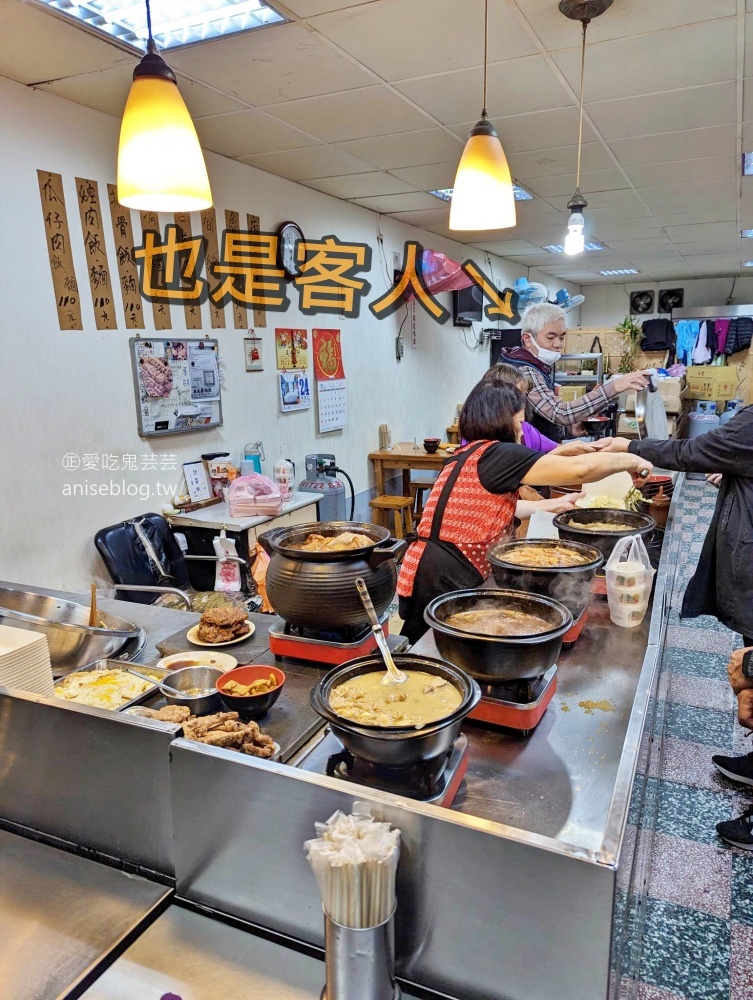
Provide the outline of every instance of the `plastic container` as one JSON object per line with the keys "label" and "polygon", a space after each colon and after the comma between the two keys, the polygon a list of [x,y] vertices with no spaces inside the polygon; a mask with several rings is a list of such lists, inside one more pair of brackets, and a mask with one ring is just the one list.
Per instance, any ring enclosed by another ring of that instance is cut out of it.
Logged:
{"label": "plastic container", "polygon": [[642,607],[636,606],[615,605],[610,599],[609,603],[610,619],[615,625],[625,628],[633,628],[639,626],[643,621],[645,617],[647,609],[647,604]]}
{"label": "plastic container", "polygon": [[609,568],[606,574],[608,580],[614,588],[623,589],[632,589],[643,588],[648,580],[650,585],[646,568],[641,561],[625,561],[617,564],[618,568]]}
{"label": "plastic container", "polygon": [[273,480],[280,491],[283,504],[290,500],[293,492],[295,475],[295,465],[289,458],[281,457],[275,462],[273,473]]}
{"label": "plastic container", "polygon": [[628,607],[643,608],[647,607],[651,591],[652,583],[650,580],[647,585],[639,588],[631,588],[621,589],[613,588],[609,595],[609,600],[610,610],[613,605],[620,609]]}

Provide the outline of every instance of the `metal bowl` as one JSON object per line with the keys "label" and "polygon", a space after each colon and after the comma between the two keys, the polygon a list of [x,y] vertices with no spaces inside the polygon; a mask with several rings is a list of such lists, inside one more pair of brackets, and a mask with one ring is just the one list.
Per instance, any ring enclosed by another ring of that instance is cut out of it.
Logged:
{"label": "metal bowl", "polygon": [[[497,587],[546,596],[562,602],[576,619],[590,601],[592,579],[605,560],[602,554],[596,547],[571,541],[550,539],[521,539],[495,543],[487,554]],[[506,556],[512,551],[535,547],[553,548],[558,546],[566,548],[587,558],[588,562],[572,566],[552,567],[527,566],[506,561]]]}
{"label": "metal bowl", "polygon": [[[653,518],[647,515],[618,509],[606,508],[585,508],[566,511],[556,515],[553,522],[559,531],[560,538],[592,545],[603,554],[605,561],[609,558],[618,540],[629,535],[649,536],[656,528],[656,523]],[[583,525],[594,522],[614,523],[616,530],[602,533],[584,528]]]}
{"label": "metal bowl", "polygon": [[[460,667],[482,684],[496,684],[542,676],[556,661],[562,647],[562,638],[573,623],[572,614],[564,605],[548,597],[511,590],[482,590],[453,591],[434,599],[425,610],[424,619],[432,629],[438,650],[445,659]],[[525,636],[493,636],[465,631],[446,624],[446,620],[456,613],[478,609],[483,606],[511,610],[532,614],[547,621],[552,626],[546,632]]]}
{"label": "metal bowl", "polygon": [[204,715],[220,711],[222,707],[222,700],[216,686],[219,678],[223,675],[224,671],[218,668],[203,667],[186,667],[168,674],[163,679],[163,683],[180,691],[189,690],[199,688],[203,693],[194,695],[188,694],[182,697],[174,696],[160,684],[160,692],[169,704],[184,706],[188,707],[193,715]]}
{"label": "metal bowl", "polygon": [[65,674],[96,660],[117,657],[129,643],[142,638],[143,632],[138,626],[131,622],[106,612],[98,613],[108,628],[96,628],[88,626],[89,606],[27,590],[4,586],[0,590],[0,624],[42,633],[47,637],[54,675]]}
{"label": "metal bowl", "polygon": [[345,748],[358,758],[377,764],[394,767],[410,766],[434,758],[450,749],[460,730],[464,719],[477,705],[481,697],[481,689],[465,672],[453,664],[441,659],[407,653],[394,655],[395,664],[402,670],[418,670],[443,677],[455,686],[462,695],[461,705],[450,715],[418,730],[414,727],[381,727],[356,723],[336,714],[330,707],[329,695],[333,688],[361,674],[384,670],[384,662],[378,653],[349,661],[327,673],[311,691],[310,699],[313,709],[328,722],[333,733]]}

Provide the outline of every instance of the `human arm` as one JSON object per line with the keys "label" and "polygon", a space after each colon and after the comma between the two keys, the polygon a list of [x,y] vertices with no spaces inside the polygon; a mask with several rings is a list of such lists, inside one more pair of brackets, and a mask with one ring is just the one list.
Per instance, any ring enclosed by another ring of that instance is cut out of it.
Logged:
{"label": "human arm", "polygon": [[708,483],[714,486],[719,487],[721,483],[722,478],[722,474],[718,473],[710,473],[706,475],[706,479]]}
{"label": "human arm", "polygon": [[599,386],[590,392],[572,401],[564,401],[550,388],[543,376],[537,369],[532,368],[526,370],[531,372],[533,385],[527,396],[527,400],[535,412],[545,419],[560,426],[571,426],[604,411],[615,396],[621,392],[645,388],[648,378],[644,373],[636,372],[625,375]]}
{"label": "human arm", "polygon": [[592,453],[598,450],[595,446],[595,442],[583,442],[573,441],[566,444],[559,445],[549,453],[569,457],[585,454]]}
{"label": "human arm", "polygon": [[738,705],[738,721],[741,726],[753,731],[753,689],[747,689],[740,692],[737,697]]}
{"label": "human arm", "polygon": [[747,647],[735,650],[731,653],[729,661],[727,665],[727,670],[730,683],[735,695],[739,695],[741,691],[753,689],[753,678],[748,677],[743,671],[743,658],[746,653],[753,652],[753,647]]}
{"label": "human arm", "polygon": [[638,455],[663,468],[686,472],[718,473],[743,477],[753,477],[753,407],[747,407],[741,411],[725,425],[691,439],[661,441],[657,440],[629,441],[623,438],[611,439],[608,451],[626,451]]}
{"label": "human arm", "polygon": [[582,492],[569,494],[565,497],[554,498],[548,500],[544,499],[535,501],[531,500],[519,500],[516,506],[516,517],[521,520],[528,519],[537,511],[555,514],[574,509],[576,500],[583,498],[586,494]]}
{"label": "human arm", "polygon": [[632,454],[608,453],[601,452],[572,457],[559,456],[552,453],[543,456],[530,468],[521,481],[528,486],[551,485],[566,485],[573,482],[580,483],[595,482],[615,473],[624,471],[630,473],[634,480],[643,480],[641,473],[651,474],[652,464],[643,458]]}

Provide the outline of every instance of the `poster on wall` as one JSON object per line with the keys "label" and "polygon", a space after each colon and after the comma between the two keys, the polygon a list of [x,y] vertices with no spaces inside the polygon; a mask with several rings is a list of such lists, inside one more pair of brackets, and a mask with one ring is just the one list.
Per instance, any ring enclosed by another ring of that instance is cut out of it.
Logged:
{"label": "poster on wall", "polygon": [[284,413],[308,409],[311,404],[309,378],[307,372],[301,369],[278,372],[278,384],[280,407],[280,411]]}
{"label": "poster on wall", "polygon": [[314,372],[317,396],[318,432],[323,433],[341,429],[347,426],[347,392],[339,329],[312,329],[312,336],[314,363]]}
{"label": "poster on wall", "polygon": [[191,399],[195,401],[206,401],[219,399],[220,385],[217,350],[211,341],[189,341],[188,350],[188,357],[190,372],[190,385]]}
{"label": "poster on wall", "polygon": [[298,369],[307,370],[309,366],[308,351],[308,332],[304,329],[277,328],[275,332],[276,358],[278,371],[288,371]]}
{"label": "poster on wall", "polygon": [[217,361],[218,344],[216,340],[167,339],[137,337],[129,339],[137,410],[139,436],[147,437],[201,430],[222,425],[222,409]]}

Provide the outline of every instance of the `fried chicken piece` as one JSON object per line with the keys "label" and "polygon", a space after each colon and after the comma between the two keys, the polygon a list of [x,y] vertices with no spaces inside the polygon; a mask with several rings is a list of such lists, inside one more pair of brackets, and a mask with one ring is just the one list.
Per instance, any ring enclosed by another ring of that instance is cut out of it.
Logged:
{"label": "fried chicken piece", "polygon": [[264,759],[267,759],[273,756],[275,751],[273,745],[260,747],[253,743],[244,743],[241,748],[243,752],[249,755]]}
{"label": "fried chicken piece", "polygon": [[156,714],[156,718],[165,722],[181,724],[186,722],[192,716],[189,708],[185,706],[169,705],[160,709]]}
{"label": "fried chicken piece", "polygon": [[215,626],[226,628],[230,628],[238,625],[244,621],[247,616],[245,610],[238,608],[213,608],[204,612],[201,617],[200,621],[202,625]]}
{"label": "fried chicken piece", "polygon": [[228,732],[221,730],[217,730],[206,734],[206,736],[200,741],[208,745],[217,746],[232,749],[240,749],[243,743],[243,733],[235,732]]}
{"label": "fried chicken piece", "polygon": [[235,637],[233,629],[217,626],[200,624],[198,632],[199,641],[211,643],[218,643],[230,641]]}

